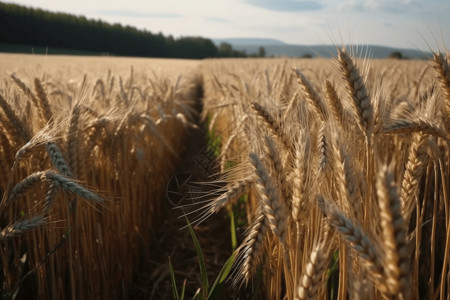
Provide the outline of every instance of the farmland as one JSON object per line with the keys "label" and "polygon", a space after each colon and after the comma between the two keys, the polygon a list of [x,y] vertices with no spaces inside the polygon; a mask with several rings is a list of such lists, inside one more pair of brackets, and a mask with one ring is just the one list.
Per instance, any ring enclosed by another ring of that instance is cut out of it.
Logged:
{"label": "farmland", "polygon": [[[2,291],[4,298],[75,299],[163,298],[180,297],[185,281],[187,298],[230,297],[280,299],[447,299],[450,245],[448,187],[450,175],[449,154],[450,74],[447,55],[438,53],[429,61],[355,59],[351,49],[341,49],[336,59],[231,59],[173,60],[0,54],[0,105],[1,149],[0,188],[3,194],[0,210],[0,248]],[[223,265],[228,279],[213,285]]]}

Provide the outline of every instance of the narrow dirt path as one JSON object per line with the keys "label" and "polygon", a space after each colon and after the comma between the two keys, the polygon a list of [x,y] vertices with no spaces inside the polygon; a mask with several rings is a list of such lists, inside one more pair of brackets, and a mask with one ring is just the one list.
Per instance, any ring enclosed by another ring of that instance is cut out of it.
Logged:
{"label": "narrow dirt path", "polygon": [[[213,172],[214,158],[209,149],[203,122],[198,117],[197,124],[198,128],[191,128],[186,139],[186,149],[177,166],[176,171],[169,183],[167,189],[167,196],[163,203],[163,208],[153,234],[152,246],[150,259],[141,265],[140,275],[135,279],[132,294],[132,299],[173,299],[169,267],[169,256],[172,262],[179,291],[186,279],[186,299],[191,299],[201,284],[198,259],[191,236],[186,226],[186,221],[183,215],[183,210],[178,206],[189,204],[196,201],[197,195],[204,195],[208,193],[199,183],[212,180],[207,176]],[[194,228],[205,258],[210,284],[214,282],[223,265],[231,254],[230,221],[225,211],[209,218]],[[222,293],[219,299],[231,299],[235,297]],[[185,211],[201,207],[199,205],[185,206]],[[195,221],[196,214],[191,214],[189,218],[191,222]],[[199,115],[201,112],[201,101],[198,105]]]}

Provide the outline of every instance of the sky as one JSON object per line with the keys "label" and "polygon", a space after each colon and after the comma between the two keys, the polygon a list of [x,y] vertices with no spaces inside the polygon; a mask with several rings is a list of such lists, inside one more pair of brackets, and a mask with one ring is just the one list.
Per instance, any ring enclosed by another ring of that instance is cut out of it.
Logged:
{"label": "sky", "polygon": [[301,0],[125,0],[7,0],[6,2],[57,12],[62,12],[85,16],[90,19],[99,19],[111,23],[117,23],[176,37],[185,36],[201,36],[207,38],[272,38],[291,44],[312,45],[339,44],[366,45],[378,45],[425,50],[444,50],[450,48],[450,0]]}

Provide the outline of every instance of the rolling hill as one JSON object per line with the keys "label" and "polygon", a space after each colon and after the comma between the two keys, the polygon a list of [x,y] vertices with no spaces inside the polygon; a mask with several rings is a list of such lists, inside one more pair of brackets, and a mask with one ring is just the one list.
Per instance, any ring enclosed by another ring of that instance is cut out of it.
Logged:
{"label": "rolling hill", "polygon": [[[315,57],[337,57],[337,47],[334,45],[298,45],[288,44],[278,40],[274,39],[242,38],[230,38],[226,39],[212,39],[217,46],[224,42],[231,44],[233,48],[239,51],[246,51],[246,53],[258,53],[258,48],[263,47],[265,48],[266,56],[283,57],[302,57],[308,55]],[[413,49],[406,49],[382,46],[374,45],[360,45],[354,49],[356,50],[355,55],[359,57],[383,58],[387,57],[394,52],[401,52],[404,57],[415,59],[425,59],[431,57],[431,53]]]}

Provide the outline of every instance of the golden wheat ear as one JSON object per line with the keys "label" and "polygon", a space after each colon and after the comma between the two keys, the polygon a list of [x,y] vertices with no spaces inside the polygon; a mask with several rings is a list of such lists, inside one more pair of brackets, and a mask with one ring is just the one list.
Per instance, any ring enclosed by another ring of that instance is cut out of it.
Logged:
{"label": "golden wheat ear", "polygon": [[329,117],[329,110],[326,103],[313,86],[309,80],[305,77],[301,71],[297,69],[292,69],[298,78],[298,82],[302,88],[308,102],[311,106],[318,117],[323,121],[328,121]]}
{"label": "golden wheat ear", "polygon": [[403,218],[400,195],[394,180],[394,174],[386,167],[382,167],[379,172],[377,184],[377,192],[380,211],[380,223],[382,230],[382,240],[385,264],[386,284],[389,293],[393,295],[403,295],[405,300],[409,298],[411,281],[410,270],[410,250],[407,241],[407,231],[406,224]]}
{"label": "golden wheat ear", "polygon": [[448,55],[445,55],[445,56],[441,53],[434,53],[433,51],[433,66],[436,72],[438,80],[441,90],[442,90],[446,100],[446,109],[450,108],[449,107],[450,101],[450,75],[449,60]]}
{"label": "golden wheat ear", "polygon": [[254,276],[258,268],[262,262],[264,258],[265,245],[267,241],[267,234],[270,229],[268,223],[267,219],[261,206],[258,206],[255,212],[249,228],[246,230],[246,236],[244,240],[237,250],[237,254],[235,264],[235,269],[232,273],[233,279],[233,286],[238,287],[242,286],[245,282],[247,285]]}
{"label": "golden wheat ear", "polygon": [[318,298],[319,294],[319,290],[324,286],[326,281],[324,279],[330,259],[329,251],[326,250],[327,245],[322,243],[316,245],[313,249],[310,254],[305,268],[300,278],[300,281],[297,287],[297,294],[296,299],[303,300],[313,300]]}
{"label": "golden wheat ear", "polygon": [[42,118],[43,116],[43,123],[45,124],[50,121],[53,117],[53,115],[47,95],[41,82],[38,78],[34,78],[35,89],[36,93],[39,100],[39,110],[41,113]]}
{"label": "golden wheat ear", "polygon": [[251,107],[256,113],[259,119],[267,126],[282,143],[285,147],[287,152],[291,152],[290,151],[293,147],[291,140],[280,123],[265,107],[255,101],[251,106]]}
{"label": "golden wheat ear", "polygon": [[332,202],[321,195],[317,195],[316,199],[318,206],[322,212],[327,218],[331,226],[350,244],[357,254],[360,259],[364,262],[363,266],[365,267],[370,277],[380,291],[385,292],[388,290],[384,278],[384,268],[382,252],[381,252],[379,244],[374,240],[363,230],[361,226],[357,224],[345,216],[339,208]]}
{"label": "golden wheat ear", "polygon": [[372,133],[374,118],[374,112],[370,97],[367,91],[365,83],[360,71],[356,66],[354,60],[345,49],[339,49],[338,54],[338,59],[342,76],[345,83],[346,90],[350,100],[350,104],[357,118],[358,124],[363,133],[368,136]]}
{"label": "golden wheat ear", "polygon": [[274,180],[276,180],[277,184],[280,188],[282,198],[281,200],[289,206],[292,192],[288,181],[285,175],[287,172],[276,144],[274,140],[269,136],[265,136],[264,139],[265,143],[264,144],[264,149],[269,161],[270,161],[271,167],[274,171]]}
{"label": "golden wheat ear", "polygon": [[401,193],[402,211],[404,216],[404,220],[408,223],[410,222],[410,218],[416,203],[419,191],[419,185],[429,158],[426,150],[426,146],[428,142],[428,136],[420,132],[412,134],[412,139],[406,164],[401,185]]}

